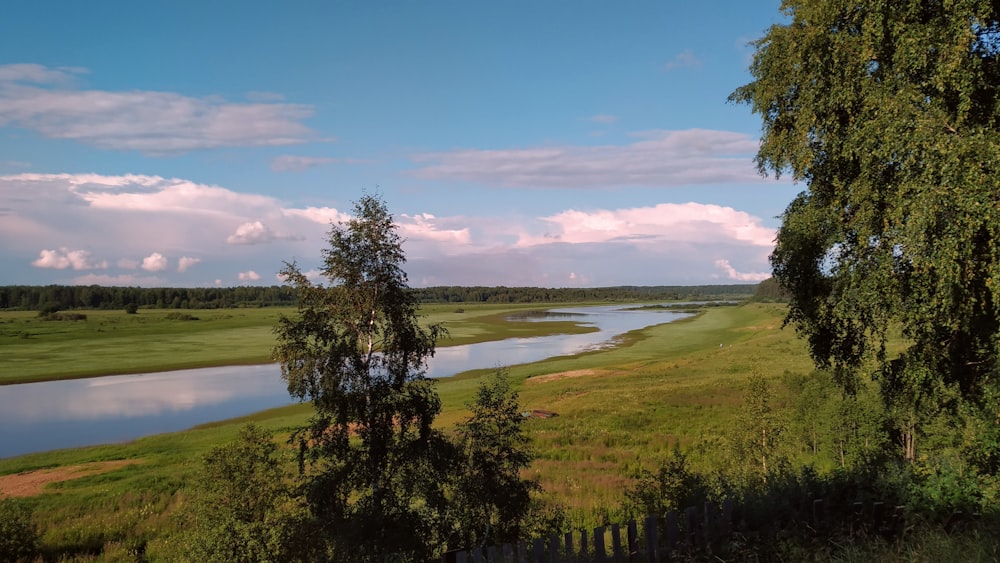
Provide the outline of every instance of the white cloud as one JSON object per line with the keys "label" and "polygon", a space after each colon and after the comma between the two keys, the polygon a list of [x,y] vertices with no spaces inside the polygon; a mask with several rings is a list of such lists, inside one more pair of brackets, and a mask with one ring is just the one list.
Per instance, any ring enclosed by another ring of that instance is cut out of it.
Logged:
{"label": "white cloud", "polygon": [[253,221],[244,223],[238,226],[235,233],[227,237],[226,242],[230,244],[243,245],[251,245],[267,243],[280,240],[298,240],[302,238],[294,235],[280,235],[275,233],[266,225],[260,221]]}
{"label": "white cloud", "polygon": [[230,244],[256,244],[270,242],[276,238],[269,228],[260,221],[242,223],[237,229],[235,233],[226,238],[226,242]]}
{"label": "white cloud", "polygon": [[664,65],[664,70],[668,71],[680,68],[684,68],[697,67],[701,66],[701,60],[689,49],[685,49],[676,55]]}
{"label": "white cloud", "polygon": [[142,260],[141,267],[144,270],[152,272],[157,272],[166,270],[168,267],[168,259],[156,251]]}
{"label": "white cloud", "polygon": [[72,81],[78,74],[86,74],[88,70],[77,67],[62,67],[51,69],[42,65],[29,63],[0,65],[0,82],[20,82],[34,84],[66,83]]}
{"label": "white cloud", "polygon": [[450,229],[442,227],[434,215],[425,213],[413,215],[401,214],[397,221],[400,232],[406,239],[427,240],[446,243],[465,244],[470,243],[470,232],[468,228]]}
{"label": "white cloud", "polygon": [[316,134],[301,122],[315,113],[311,106],[285,103],[238,103],[212,98],[194,98],[171,92],[79,90],[66,83],[75,75],[83,73],[84,69],[56,69],[29,64],[25,65],[0,65],[0,126],[12,126],[34,131],[47,138],[72,140],[105,149],[134,150],[156,155],[231,146],[277,146],[298,144],[317,139]]}
{"label": "white cloud", "polygon": [[325,225],[349,220],[350,216],[349,214],[341,212],[334,208],[326,207],[308,207],[303,209],[285,209],[283,211],[286,216],[301,217],[313,222]]}
{"label": "white cloud", "polygon": [[693,129],[681,131],[650,131],[633,134],[642,139],[626,145],[580,146],[549,146],[532,148],[483,150],[471,149],[410,155],[411,159],[421,166],[410,173],[424,179],[470,182],[511,187],[584,188],[610,188],[630,186],[666,187],[705,184],[762,183],[753,160],[759,144],[758,139],[742,133],[711,130]]}
{"label": "white cloud", "polygon": [[725,242],[771,248],[776,231],[762,225],[759,219],[729,207],[695,203],[661,204],[650,207],[587,211],[568,210],[542,219],[548,226],[544,233],[522,234],[517,246],[532,246],[544,244],[563,243],[579,244],[586,243],[625,242],[632,244],[660,244],[679,241],[704,243],[711,242]]}
{"label": "white cloud", "polygon": [[763,272],[756,273],[750,272],[746,273],[740,272],[733,268],[728,260],[720,259],[715,261],[716,266],[726,272],[727,278],[731,280],[740,281],[752,281],[759,282],[770,277],[771,273]]}
{"label": "white cloud", "polygon": [[254,271],[250,270],[246,272],[241,272],[237,275],[240,281],[257,281],[262,277]]}
{"label": "white cloud", "polygon": [[[116,256],[103,280],[126,285],[151,284],[150,273],[155,270],[160,285],[211,285],[214,279],[231,279],[233,271],[244,273],[238,283],[259,282],[250,278],[249,264],[269,272],[280,269],[283,261],[296,261],[309,278],[320,281],[319,269],[330,223],[350,218],[334,207],[290,208],[275,198],[155,176],[124,176],[26,174],[0,177],[0,268],[32,263],[49,269],[31,269],[31,283],[74,283],[85,278],[65,277],[76,266],[108,266],[93,256]],[[735,274],[769,271],[767,258],[773,248],[774,231],[756,216],[728,207],[690,202],[615,208],[568,208],[538,217],[520,214],[494,215],[487,207],[476,216],[439,216],[419,209],[394,213],[408,261],[405,267],[413,285],[517,285],[558,286],[701,284],[728,275],[715,261],[723,256],[732,261]],[[247,242],[270,240],[269,244],[230,244],[229,239]],[[22,248],[28,240],[48,254]],[[737,281],[754,281],[749,277],[732,277]],[[70,239],[74,247],[63,248]]]}
{"label": "white cloud", "polygon": [[39,268],[66,269],[71,268],[74,270],[107,269],[108,265],[106,261],[94,262],[90,262],[90,252],[85,250],[70,250],[67,248],[63,247],[56,250],[44,249],[40,251],[39,258],[33,261],[32,265]]}
{"label": "white cloud", "polygon": [[334,163],[337,159],[326,157],[314,157],[302,156],[284,155],[274,158],[271,162],[271,170],[279,172],[300,172],[313,167]]}
{"label": "white cloud", "polygon": [[184,256],[179,259],[177,271],[182,274],[195,265],[201,262],[201,258],[187,257],[189,256]]}

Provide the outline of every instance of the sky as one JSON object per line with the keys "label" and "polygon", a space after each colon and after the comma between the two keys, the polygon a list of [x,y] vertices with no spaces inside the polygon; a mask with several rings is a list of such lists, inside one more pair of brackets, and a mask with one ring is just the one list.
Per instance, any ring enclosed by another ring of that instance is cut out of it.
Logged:
{"label": "sky", "polygon": [[779,216],[803,186],[759,175],[753,160],[762,130],[760,117],[726,99],[733,90],[751,80],[752,41],[783,21],[777,0],[680,2],[671,0],[421,1],[56,1],[10,2],[0,23],[0,285],[88,284],[153,287],[198,287],[278,284],[283,263],[293,261],[317,283],[331,225],[349,218],[353,202],[368,193],[384,199],[404,240],[409,285],[580,287],[754,283],[767,277]]}

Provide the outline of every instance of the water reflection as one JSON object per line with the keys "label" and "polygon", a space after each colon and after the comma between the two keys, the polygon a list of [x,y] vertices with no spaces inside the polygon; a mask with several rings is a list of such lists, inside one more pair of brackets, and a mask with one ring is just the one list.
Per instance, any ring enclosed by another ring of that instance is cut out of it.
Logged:
{"label": "water reflection", "polygon": [[[179,430],[207,422],[240,416],[292,402],[275,364],[220,367],[145,374],[0,386],[0,457],[85,445],[129,440],[148,435]],[[658,309],[645,309],[605,306],[554,309],[543,315],[530,317],[531,321],[570,320],[600,329],[591,333],[569,335],[563,334],[532,338],[514,338],[501,341],[439,348],[427,367],[429,377],[444,377],[471,369],[527,363],[609,345],[614,338],[630,331],[683,318],[690,314]]]}

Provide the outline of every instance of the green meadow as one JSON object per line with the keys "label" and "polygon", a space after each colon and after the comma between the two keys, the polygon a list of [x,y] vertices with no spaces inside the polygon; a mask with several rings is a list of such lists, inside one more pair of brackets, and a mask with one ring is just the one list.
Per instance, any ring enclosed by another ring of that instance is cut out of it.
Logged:
{"label": "green meadow", "polygon": [[[4,384],[229,365],[269,363],[274,342],[273,328],[281,315],[294,315],[292,308],[245,308],[238,309],[180,310],[142,309],[132,316],[122,311],[72,311],[87,318],[80,320],[46,320],[34,312],[0,311],[0,385]],[[538,305],[430,305],[423,308],[423,323],[444,323],[450,335],[439,343],[443,346],[502,339],[515,336],[533,336],[591,330],[566,322],[533,323],[507,321],[506,316],[525,310],[538,309]]]}
{"label": "green meadow", "polygon": [[[538,455],[529,472],[540,481],[548,498],[565,506],[571,526],[588,526],[618,514],[625,489],[640,468],[655,469],[676,442],[683,447],[720,437],[732,422],[748,376],[754,372],[773,377],[777,399],[782,400],[781,376],[791,372],[806,373],[812,369],[808,356],[792,330],[781,330],[783,305],[749,304],[741,306],[709,308],[689,319],[629,333],[613,348],[511,367],[510,372],[524,410],[543,409],[559,413],[555,418],[529,420],[527,427]],[[0,478],[28,471],[72,468],[93,462],[124,460],[135,462],[103,472],[45,485],[42,493],[28,498],[42,532],[46,557],[106,561],[131,558],[139,551],[149,560],[169,560],[175,555],[176,513],[186,500],[185,488],[197,474],[204,452],[235,437],[241,425],[252,420],[284,437],[308,418],[309,405],[296,405],[206,425],[182,432],[149,437],[126,443],[35,454],[0,460]],[[112,313],[87,315],[87,325],[67,326],[69,321],[52,321],[55,329],[66,326],[57,341],[44,344],[45,351],[68,358],[80,346],[97,327],[118,326],[124,341],[163,346],[143,353],[167,359],[172,348],[161,339],[225,344],[227,329],[253,339],[265,360],[271,336],[269,325],[279,312],[266,310],[196,311],[199,321],[169,321],[155,318],[162,313],[142,311],[134,319]],[[498,306],[429,307],[425,320],[447,324],[456,343],[532,334],[539,330],[569,330],[572,326],[504,321],[511,311],[541,308]],[[438,423],[447,430],[464,418],[480,378],[488,369],[439,380],[436,385],[444,407]],[[29,316],[5,313],[4,329],[31,327],[41,336],[48,325]],[[23,361],[37,377],[51,377],[56,358]],[[32,342],[11,344],[12,336],[3,345],[25,355]],[[207,353],[199,357],[208,362],[221,360]],[[100,362],[80,358],[92,370]]]}

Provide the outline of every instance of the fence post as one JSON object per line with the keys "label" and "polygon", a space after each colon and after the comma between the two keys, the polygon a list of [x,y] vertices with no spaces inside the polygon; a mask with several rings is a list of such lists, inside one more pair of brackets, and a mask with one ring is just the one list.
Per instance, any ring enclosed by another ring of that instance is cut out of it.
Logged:
{"label": "fence post", "polygon": [[581,545],[579,561],[589,563],[590,561],[588,554],[587,532],[585,529],[581,531]]}
{"label": "fence post", "polygon": [[813,527],[818,530],[823,524],[824,516],[823,511],[824,507],[822,499],[815,499],[813,502]]}
{"label": "fence post", "polygon": [[566,563],[572,563],[575,559],[575,552],[573,542],[573,536],[572,532],[567,532],[564,536],[565,558]]}
{"label": "fence post", "polygon": [[615,563],[623,563],[622,558],[622,546],[620,528],[619,524],[616,523],[611,525],[612,545],[613,559]]}
{"label": "fence post", "polygon": [[462,550],[455,554],[455,559],[456,563],[468,563],[468,555],[466,551]]}
{"label": "fence post", "polygon": [[474,563],[484,563],[483,552],[483,547],[475,547],[472,552],[473,558]]}
{"label": "fence post", "polygon": [[606,563],[605,536],[604,538],[605,530],[603,526],[594,529],[593,546],[594,544],[595,560],[599,563]]}
{"label": "fence post", "polygon": [[665,557],[667,560],[671,559],[673,555],[673,551],[677,545],[679,533],[678,524],[678,515],[676,511],[669,511],[666,516],[666,546]]}
{"label": "fence post", "polygon": [[504,563],[515,563],[514,549],[512,543],[505,543],[502,548],[503,552],[503,559]]}
{"label": "fence post", "polygon": [[557,534],[554,533],[550,535],[549,544],[549,561],[554,563],[562,561],[566,561],[566,559],[561,559],[559,556],[559,551],[560,545],[559,538]]}
{"label": "fence post", "polygon": [[545,561],[544,556],[544,540],[540,538],[534,540],[533,545],[533,556],[532,554],[533,563],[542,563]]}
{"label": "fence post", "polygon": [[528,550],[527,545],[525,541],[522,540],[518,542],[518,563],[528,563]]}
{"label": "fence post", "polygon": [[627,528],[627,547],[628,561],[631,563],[637,562],[639,557],[637,525],[635,519],[628,521]]}
{"label": "fence post", "polygon": [[696,551],[698,548],[698,536],[697,531],[698,525],[697,508],[692,506],[685,509],[686,531],[685,529],[686,540],[690,547]]}
{"label": "fence post", "polygon": [[659,553],[658,530],[657,516],[647,516],[644,527],[646,544],[647,563],[660,563]]}

